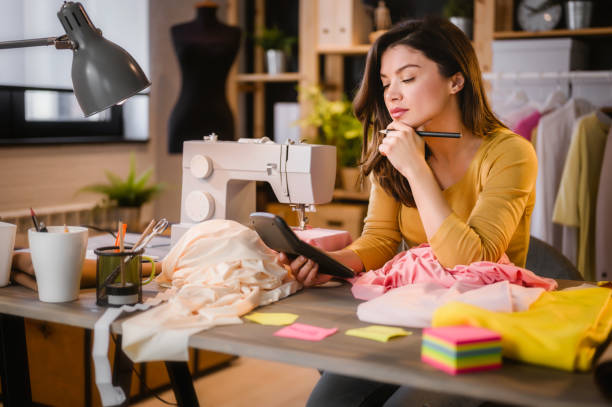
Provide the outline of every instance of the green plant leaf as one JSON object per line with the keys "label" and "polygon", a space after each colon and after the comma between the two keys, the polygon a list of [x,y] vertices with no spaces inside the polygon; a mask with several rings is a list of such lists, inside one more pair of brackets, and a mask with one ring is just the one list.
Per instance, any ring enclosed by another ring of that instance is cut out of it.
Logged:
{"label": "green plant leaf", "polygon": [[162,191],[166,186],[162,183],[147,185],[153,173],[153,169],[148,169],[139,176],[136,175],[136,163],[134,155],[130,155],[130,167],[127,175],[125,179],[105,169],[105,175],[109,182],[108,184],[93,184],[81,188],[76,192],[91,192],[101,194],[105,196],[105,201],[109,204],[115,204],[119,206],[134,207],[138,207],[151,200]]}

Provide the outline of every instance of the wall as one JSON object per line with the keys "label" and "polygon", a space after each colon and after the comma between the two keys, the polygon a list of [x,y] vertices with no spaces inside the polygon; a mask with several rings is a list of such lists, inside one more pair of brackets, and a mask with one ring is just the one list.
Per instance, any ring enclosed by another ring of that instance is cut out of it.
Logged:
{"label": "wall", "polygon": [[[23,210],[30,207],[39,208],[53,207],[76,203],[92,203],[100,200],[100,196],[93,194],[76,194],[77,190],[87,184],[105,181],[104,170],[108,169],[121,175],[126,174],[129,168],[129,158],[132,151],[135,155],[138,173],[154,165],[154,154],[156,141],[152,139],[149,143],[33,146],[21,147],[0,147],[0,213]],[[25,28],[12,34],[5,27],[0,31],[2,40],[12,40],[47,35],[59,35],[62,29],[56,16],[62,1],[48,2],[30,0],[24,3],[5,0],[0,0],[2,6],[14,6],[10,11],[13,15],[23,13],[24,8],[39,6],[44,7],[44,14],[49,14],[49,18],[45,20],[45,28],[39,27],[24,14],[23,18],[28,24],[23,23]],[[142,37],[123,39],[126,24],[122,24],[117,30],[107,30],[109,37],[116,36],[115,41],[133,53],[145,71],[149,71],[148,50],[132,46],[134,42],[142,44]],[[111,14],[94,3],[84,5],[94,23],[103,29],[109,25],[103,22],[111,18],[117,20],[118,11]],[[140,23],[148,23],[148,3],[140,1],[132,4],[127,17],[136,15],[143,19]],[[22,76],[30,71],[58,71],[60,67],[55,66],[49,69],[39,69],[49,65],[43,61],[42,65],[38,63],[28,63],[19,69]],[[36,47],[50,52],[50,61],[61,60],[65,57],[71,58],[68,51],[57,51],[52,48]],[[43,78],[26,75],[25,79],[31,79],[38,84],[45,84]],[[66,85],[54,75],[51,85],[61,87]],[[8,81],[10,77],[6,71],[0,70],[2,81]],[[70,77],[70,63],[67,68],[63,66],[66,76]],[[147,32],[146,28],[139,31],[140,37]],[[145,208],[145,213],[152,212],[152,208]],[[48,28],[49,32],[36,31]],[[11,52],[20,50],[9,50],[1,52]],[[19,8],[12,3],[19,3]]]}
{"label": "wall", "polygon": [[[178,97],[181,83],[181,74],[171,41],[170,28],[174,25],[195,19],[195,12],[194,5],[200,1],[192,0],[177,1],[157,0],[150,0],[149,8],[150,12],[151,76],[152,83],[150,105],[151,110],[150,129],[151,138],[157,140],[154,153],[157,169],[158,180],[168,184],[168,189],[156,202],[155,213],[158,217],[162,216],[173,222],[178,222],[180,217],[180,208],[182,177],[181,154],[167,154],[167,125],[170,114]],[[215,1],[220,6],[216,16],[223,22],[227,13],[227,1]]]}
{"label": "wall", "polygon": [[51,207],[82,202],[94,202],[99,200],[99,196],[92,194],[75,194],[78,189],[87,184],[105,181],[104,170],[108,169],[119,174],[126,174],[129,168],[129,160],[130,152],[134,152],[137,162],[137,168],[139,172],[154,165],[152,161],[155,143],[152,141],[145,145],[126,144],[22,147],[0,147],[0,213],[29,208]]}

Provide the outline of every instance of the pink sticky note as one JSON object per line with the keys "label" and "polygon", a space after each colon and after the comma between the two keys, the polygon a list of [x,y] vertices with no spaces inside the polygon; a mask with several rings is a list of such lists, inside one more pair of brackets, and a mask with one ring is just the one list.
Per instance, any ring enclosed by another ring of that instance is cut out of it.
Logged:
{"label": "pink sticky note", "polygon": [[319,341],[337,332],[337,328],[328,329],[299,323],[294,323],[275,332],[274,335],[276,336],[313,341]]}

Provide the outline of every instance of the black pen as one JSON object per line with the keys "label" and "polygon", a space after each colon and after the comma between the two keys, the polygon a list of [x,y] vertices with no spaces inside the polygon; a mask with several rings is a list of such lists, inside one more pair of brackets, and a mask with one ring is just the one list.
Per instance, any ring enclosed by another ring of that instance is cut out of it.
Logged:
{"label": "black pen", "polygon": [[32,208],[30,208],[31,215],[34,226],[36,231],[39,232],[40,230],[40,228],[35,214]]}
{"label": "black pen", "polygon": [[[461,138],[461,133],[441,132],[420,131],[416,131],[416,132],[419,136],[426,137],[430,137],[451,138]],[[379,130],[379,132],[386,135],[389,132],[394,131],[398,131],[400,130],[392,129],[385,129],[383,130]]]}

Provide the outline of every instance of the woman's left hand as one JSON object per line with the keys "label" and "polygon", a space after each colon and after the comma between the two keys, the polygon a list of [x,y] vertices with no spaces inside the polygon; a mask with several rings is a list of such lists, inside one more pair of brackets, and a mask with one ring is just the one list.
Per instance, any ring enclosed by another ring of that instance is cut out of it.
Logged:
{"label": "woman's left hand", "polygon": [[388,125],[387,130],[394,130],[387,133],[379,147],[379,152],[388,159],[397,170],[410,180],[411,176],[419,166],[425,163],[425,144],[422,138],[416,132],[413,128],[399,121],[393,121]]}

